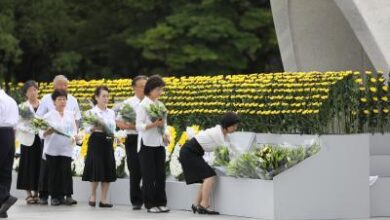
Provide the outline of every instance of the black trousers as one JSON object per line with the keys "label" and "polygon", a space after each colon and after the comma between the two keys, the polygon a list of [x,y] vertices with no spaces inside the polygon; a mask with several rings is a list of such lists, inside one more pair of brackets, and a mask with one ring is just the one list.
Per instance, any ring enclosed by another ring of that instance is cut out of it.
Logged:
{"label": "black trousers", "polygon": [[143,184],[143,195],[145,207],[148,209],[159,206],[166,206],[167,202],[165,187],[166,176],[165,169],[165,161],[166,153],[164,147],[149,147],[142,144],[141,151],[140,149],[139,155]]}
{"label": "black trousers", "polygon": [[14,159],[15,147],[15,133],[13,128],[6,128],[2,127],[4,128],[0,128],[0,204],[7,200],[10,195],[10,191],[12,180],[12,171]]}
{"label": "black trousers", "polygon": [[70,157],[62,156],[54,156],[46,155],[47,160],[48,178],[48,192],[52,198],[62,198],[65,196],[71,196],[73,193],[73,185],[72,174],[71,163],[72,159]]}
{"label": "black trousers", "polygon": [[135,205],[140,206],[143,204],[143,196],[142,191],[140,186],[142,177],[141,172],[139,157],[137,150],[138,135],[128,135],[125,143],[127,159],[127,165],[130,172],[130,200],[133,206]]}
{"label": "black trousers", "polygon": [[[41,198],[43,198],[47,199],[49,195],[48,190],[48,174],[47,165],[47,161],[43,159],[41,159],[40,169],[39,182],[38,186],[39,196]],[[41,148],[42,146],[42,151],[43,153],[44,141],[45,140],[40,140],[42,141]]]}

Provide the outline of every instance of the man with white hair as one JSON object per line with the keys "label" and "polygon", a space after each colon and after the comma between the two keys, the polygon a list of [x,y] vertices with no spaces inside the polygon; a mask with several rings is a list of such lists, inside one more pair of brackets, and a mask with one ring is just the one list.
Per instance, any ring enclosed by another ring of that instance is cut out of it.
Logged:
{"label": "man with white hair", "polygon": [[[39,117],[44,115],[51,110],[55,108],[53,101],[51,97],[51,94],[48,94],[42,97],[41,103],[36,113]],[[78,103],[76,98],[69,94],[68,97],[66,108],[66,110],[73,112],[75,114],[76,120],[80,120],[81,118],[81,114]],[[59,89],[67,91],[69,82],[67,78],[63,75],[58,75],[54,78],[53,83],[54,89]]]}
{"label": "man with white hair", "polygon": [[14,158],[15,144],[15,131],[14,129],[18,121],[19,113],[17,104],[14,99],[9,96],[0,88],[0,218],[8,218],[7,212],[10,207],[16,203],[17,199],[10,195],[10,190],[12,179],[12,171]]}
{"label": "man with white hair", "polygon": [[[43,158],[41,161],[41,165],[39,181],[39,204],[44,205],[48,205],[48,178],[46,161]],[[42,117],[51,110],[55,109],[54,103],[52,99],[51,94],[46,94],[41,100],[39,107],[36,112],[37,115]],[[78,126],[81,119],[81,114],[77,99],[68,93],[66,108],[65,106],[66,110],[74,113],[76,119],[76,123]],[[59,89],[67,91],[69,82],[67,78],[63,75],[56,75],[53,81],[54,90]],[[68,204],[70,203],[73,204],[77,204],[77,201],[73,200],[71,196],[67,196],[67,198],[60,202]],[[44,146],[44,144],[41,145]]]}

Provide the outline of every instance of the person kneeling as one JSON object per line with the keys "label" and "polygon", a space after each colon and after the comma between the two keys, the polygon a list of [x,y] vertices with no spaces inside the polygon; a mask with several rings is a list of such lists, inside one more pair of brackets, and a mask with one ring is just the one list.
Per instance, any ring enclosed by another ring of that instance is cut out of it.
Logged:
{"label": "person kneeling", "polygon": [[216,181],[216,173],[203,158],[204,152],[211,152],[222,145],[227,147],[231,146],[227,135],[236,131],[239,121],[238,117],[235,113],[229,112],[223,116],[219,125],[202,131],[193,138],[186,142],[181,149],[180,152],[179,160],[182,166],[185,180],[188,185],[196,183],[201,183],[201,185],[194,204],[191,207],[194,213],[205,214],[218,215],[219,213],[211,209],[210,208],[210,196],[214,185]]}

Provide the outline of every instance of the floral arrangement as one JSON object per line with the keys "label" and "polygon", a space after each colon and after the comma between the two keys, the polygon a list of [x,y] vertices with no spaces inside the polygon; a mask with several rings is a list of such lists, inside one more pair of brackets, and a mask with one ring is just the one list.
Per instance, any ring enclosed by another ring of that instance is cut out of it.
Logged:
{"label": "floral arrangement", "polygon": [[105,132],[110,136],[113,136],[114,134],[115,127],[112,127],[105,123],[103,119],[98,116],[98,115],[91,112],[84,112],[83,115],[82,119],[83,125],[84,128],[89,127],[101,129]]}
{"label": "floral arrangement", "polygon": [[21,103],[21,105],[20,103],[18,107],[19,109],[19,115],[22,120],[24,120],[29,121],[35,118],[35,113],[32,111],[27,103]]}
{"label": "floral arrangement", "polygon": [[[157,102],[153,104],[148,105],[146,109],[147,113],[150,118],[152,122],[154,122],[161,119],[166,120],[167,118],[167,114],[168,112],[164,105],[160,102]],[[165,125],[162,125],[164,126],[158,128],[158,130],[162,135],[165,134]]]}
{"label": "floral arrangement", "polygon": [[136,117],[136,113],[134,109],[132,108],[130,104],[126,103],[123,103],[121,104],[115,108],[117,113],[118,114],[118,118],[126,122],[131,123],[135,123]]}
{"label": "floral arrangement", "polygon": [[229,164],[230,160],[229,149],[226,147],[225,147],[221,146],[223,147],[218,147],[214,152],[214,158],[213,165],[216,166],[227,166]]}
{"label": "floral arrangement", "polygon": [[297,164],[307,158],[316,154],[320,151],[320,144],[314,143],[309,146],[301,146],[285,147],[281,145],[264,145],[261,147],[257,147],[252,150],[241,155],[231,160],[227,167],[228,175],[237,177],[262,179],[271,180],[273,177]]}
{"label": "floral arrangement", "polygon": [[54,130],[55,133],[69,138],[73,139],[75,143],[75,137],[74,137],[66,132],[62,131],[54,126],[49,124],[47,121],[42,118],[38,117],[34,117],[31,122],[32,129],[36,130],[37,131],[42,130],[46,130],[50,128]]}

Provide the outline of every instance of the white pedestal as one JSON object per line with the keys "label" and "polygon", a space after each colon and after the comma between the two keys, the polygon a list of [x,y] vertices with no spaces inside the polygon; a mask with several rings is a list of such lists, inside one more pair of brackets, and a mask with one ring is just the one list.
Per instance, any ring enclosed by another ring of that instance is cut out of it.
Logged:
{"label": "white pedestal", "polygon": [[[215,208],[225,214],[266,219],[337,219],[368,218],[370,214],[369,207],[369,188],[368,184],[369,166],[368,153],[369,155],[368,135],[353,135],[351,136],[320,136],[320,142],[323,147],[319,154],[311,157],[277,176],[272,181],[243,179],[237,179],[229,177],[220,177],[214,196]],[[297,142],[302,137],[297,136]]]}

